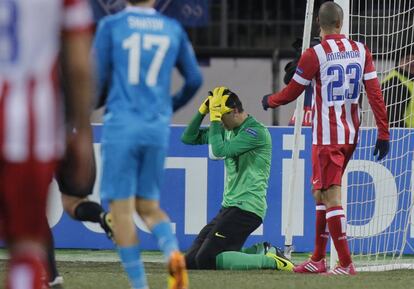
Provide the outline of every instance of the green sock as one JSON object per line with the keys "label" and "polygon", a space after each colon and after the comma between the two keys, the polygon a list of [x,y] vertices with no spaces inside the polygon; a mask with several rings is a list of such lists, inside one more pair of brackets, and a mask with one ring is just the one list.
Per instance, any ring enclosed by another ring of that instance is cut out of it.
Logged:
{"label": "green sock", "polygon": [[244,248],[241,249],[241,252],[248,254],[264,254],[264,246],[263,242],[262,242],[254,244],[250,247]]}
{"label": "green sock", "polygon": [[247,254],[242,252],[232,251],[227,251],[220,254],[216,256],[216,268],[219,270],[244,270],[267,269],[276,269],[276,262],[271,258],[264,255],[254,254]]}

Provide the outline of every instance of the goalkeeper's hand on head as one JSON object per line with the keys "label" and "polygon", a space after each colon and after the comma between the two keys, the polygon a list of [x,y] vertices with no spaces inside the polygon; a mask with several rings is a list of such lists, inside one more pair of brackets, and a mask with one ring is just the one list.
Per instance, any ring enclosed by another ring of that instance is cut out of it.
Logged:
{"label": "goalkeeper's hand on head", "polygon": [[210,117],[210,121],[221,121],[222,111],[222,99],[224,94],[229,91],[227,87],[216,87],[213,91],[212,96],[209,97],[209,105]]}
{"label": "goalkeeper's hand on head", "polygon": [[208,94],[208,96],[203,102],[200,106],[199,109],[200,114],[205,115],[207,115],[209,112],[209,100],[212,95],[213,95],[211,91],[209,91]]}
{"label": "goalkeeper's hand on head", "polygon": [[377,159],[378,161],[382,159],[388,154],[389,150],[389,140],[385,140],[377,139],[373,155],[376,156],[378,155]]}

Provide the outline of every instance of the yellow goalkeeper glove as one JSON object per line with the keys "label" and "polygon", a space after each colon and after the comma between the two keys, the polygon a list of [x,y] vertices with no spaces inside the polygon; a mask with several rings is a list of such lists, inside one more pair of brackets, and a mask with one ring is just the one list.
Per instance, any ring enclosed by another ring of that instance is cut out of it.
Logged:
{"label": "yellow goalkeeper glove", "polygon": [[209,106],[210,114],[210,121],[220,121],[222,115],[231,111],[232,111],[232,108],[227,107],[226,104],[227,99],[228,99],[231,92],[227,87],[216,87],[213,91],[212,96],[210,96]]}
{"label": "yellow goalkeeper glove", "polygon": [[210,90],[208,93],[208,96],[203,102],[200,106],[199,109],[200,114],[205,115],[207,115],[209,112],[209,100],[212,95],[212,93]]}
{"label": "yellow goalkeeper glove", "polygon": [[216,87],[213,91],[213,92],[212,96],[210,96],[209,106],[210,114],[210,121],[221,121],[221,117],[222,113],[221,112],[222,104],[221,100],[223,91],[227,88],[225,87]]}

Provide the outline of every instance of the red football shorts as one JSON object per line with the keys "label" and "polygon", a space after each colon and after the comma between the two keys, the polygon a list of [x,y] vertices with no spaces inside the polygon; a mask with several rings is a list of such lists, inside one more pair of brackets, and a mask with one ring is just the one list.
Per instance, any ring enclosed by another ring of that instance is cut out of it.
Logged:
{"label": "red football shorts", "polygon": [[9,243],[19,239],[41,241],[47,240],[48,232],[48,226],[46,214],[46,208],[49,185],[52,179],[55,168],[55,162],[40,162],[32,160],[21,163],[13,163],[0,161],[0,225],[2,226],[0,239],[4,239]]}
{"label": "red football shorts", "polygon": [[352,156],[356,146],[356,144],[347,144],[343,145],[312,145],[312,179],[311,179],[313,190],[323,190],[327,189],[333,185],[337,185],[340,186],[342,181],[342,176],[350,159]]}

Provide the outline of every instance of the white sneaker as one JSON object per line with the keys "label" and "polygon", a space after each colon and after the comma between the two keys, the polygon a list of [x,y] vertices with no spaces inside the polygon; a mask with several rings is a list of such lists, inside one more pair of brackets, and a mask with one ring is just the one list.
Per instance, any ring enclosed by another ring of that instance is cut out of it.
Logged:
{"label": "white sneaker", "polygon": [[48,283],[49,285],[49,287],[53,288],[53,287],[61,285],[64,283],[63,277],[61,276],[56,276],[54,280]]}

